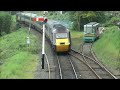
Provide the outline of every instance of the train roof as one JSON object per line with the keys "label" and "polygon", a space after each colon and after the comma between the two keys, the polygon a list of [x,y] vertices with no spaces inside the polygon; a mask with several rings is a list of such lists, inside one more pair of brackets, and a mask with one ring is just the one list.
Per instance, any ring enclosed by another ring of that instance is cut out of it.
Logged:
{"label": "train roof", "polygon": [[18,12],[20,13],[16,13],[16,15],[24,15],[26,13],[22,13]]}
{"label": "train roof", "polygon": [[67,32],[68,30],[64,25],[57,21],[53,20],[49,20],[47,24],[53,29],[53,32]]}
{"label": "train roof", "polygon": [[55,33],[61,33],[70,32],[64,27],[56,27],[58,28],[54,28],[53,31]]}
{"label": "train roof", "polygon": [[65,27],[63,24],[57,21],[53,20],[48,20],[47,24],[48,24],[52,27],[54,27],[56,25],[60,27],[60,26],[64,26]]}
{"label": "train roof", "polygon": [[94,26],[92,27],[99,25],[99,23],[95,22],[91,22],[83,26],[86,27],[91,27]]}
{"label": "train roof", "polygon": [[58,22],[54,20],[48,20],[48,22],[47,23],[52,26],[55,24],[59,23]]}
{"label": "train roof", "polygon": [[30,17],[36,17],[38,15],[36,14],[30,13],[26,13],[23,15]]}
{"label": "train roof", "polygon": [[36,17],[37,15],[38,14],[28,13],[18,13],[15,15],[21,15],[29,17]]}
{"label": "train roof", "polygon": [[54,24],[53,27],[54,28],[57,30],[66,30],[66,27],[60,24]]}
{"label": "train roof", "polygon": [[36,18],[45,18],[42,16],[36,16]]}

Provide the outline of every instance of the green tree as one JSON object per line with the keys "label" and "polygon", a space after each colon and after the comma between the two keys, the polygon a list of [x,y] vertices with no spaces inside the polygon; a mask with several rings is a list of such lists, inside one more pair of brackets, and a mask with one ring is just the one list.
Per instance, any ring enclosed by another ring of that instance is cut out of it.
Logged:
{"label": "green tree", "polygon": [[[4,26],[5,31],[7,34],[10,33],[11,29],[12,22],[12,18],[11,15],[7,14],[6,13],[5,20],[5,28]],[[7,27],[6,25],[7,23]]]}
{"label": "green tree", "polygon": [[73,23],[73,28],[71,29],[76,30],[80,31],[80,22],[82,14],[82,11],[74,11],[70,12],[70,19]]}
{"label": "green tree", "polygon": [[0,14],[0,36],[1,36],[5,33],[10,33],[11,29],[11,26],[13,22],[12,17],[9,13],[10,12],[1,11]]}
{"label": "green tree", "polygon": [[[76,12],[71,12],[70,16],[71,15],[70,17],[73,19],[71,19],[74,23],[73,28],[76,30],[81,31],[81,26],[85,25],[84,24],[94,21],[98,22],[102,22],[105,21],[105,16],[104,12],[100,11],[74,11]],[[82,27],[82,28],[83,28],[84,27]]]}

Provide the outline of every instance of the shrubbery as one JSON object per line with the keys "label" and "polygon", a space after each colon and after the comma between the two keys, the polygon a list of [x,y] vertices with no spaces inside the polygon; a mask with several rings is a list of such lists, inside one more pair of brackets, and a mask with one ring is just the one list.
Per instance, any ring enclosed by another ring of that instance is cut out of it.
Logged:
{"label": "shrubbery", "polygon": [[10,32],[12,28],[11,27],[13,22],[12,17],[12,15],[11,15],[7,12],[0,11],[0,36],[1,36],[5,34],[10,33]]}
{"label": "shrubbery", "polygon": [[120,53],[119,55],[120,47],[120,39],[119,41],[120,37],[120,32],[117,27],[118,26],[114,26],[110,27],[111,26],[105,28],[106,31],[103,33],[98,41],[94,43],[93,47],[93,51],[94,50],[96,54],[99,59],[100,60],[106,65],[110,68],[114,69],[114,71],[118,69],[120,70]]}
{"label": "shrubbery", "polygon": [[70,18],[69,17],[69,13],[59,14],[61,13],[54,13],[50,12],[45,16],[49,18],[49,19],[60,20],[69,20]]}
{"label": "shrubbery", "polygon": [[112,17],[111,19],[107,20],[104,26],[110,26],[117,25],[117,22],[120,22],[120,18],[118,17]]}
{"label": "shrubbery", "polygon": [[37,67],[36,69],[37,63],[38,65],[39,58],[37,54],[40,52],[41,48],[40,46],[41,42],[40,40],[40,44],[39,41],[40,39],[36,36],[31,33],[29,36],[30,38],[31,44],[30,42],[29,48],[26,42],[27,36],[28,36],[28,32],[27,28],[21,28],[19,29],[15,32],[13,32],[9,34],[5,35],[1,37],[0,38],[0,79],[21,79],[34,78],[34,74],[33,71],[36,71]]}

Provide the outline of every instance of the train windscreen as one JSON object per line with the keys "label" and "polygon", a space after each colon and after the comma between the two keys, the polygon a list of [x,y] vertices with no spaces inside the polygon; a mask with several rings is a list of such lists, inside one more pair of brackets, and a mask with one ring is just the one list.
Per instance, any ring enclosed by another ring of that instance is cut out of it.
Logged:
{"label": "train windscreen", "polygon": [[92,27],[89,27],[85,28],[85,33],[93,33],[93,28]]}
{"label": "train windscreen", "polygon": [[67,33],[56,33],[56,38],[67,38]]}

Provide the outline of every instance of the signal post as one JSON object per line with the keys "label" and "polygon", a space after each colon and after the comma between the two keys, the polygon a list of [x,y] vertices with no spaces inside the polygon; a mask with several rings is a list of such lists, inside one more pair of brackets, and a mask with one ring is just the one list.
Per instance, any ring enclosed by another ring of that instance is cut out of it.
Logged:
{"label": "signal post", "polygon": [[43,17],[44,18],[34,18],[34,21],[41,21],[43,25],[43,32],[42,45],[42,59],[41,57],[42,61],[42,69],[44,69],[44,62],[45,50],[45,23],[47,23],[48,19]]}
{"label": "signal post", "polygon": [[44,62],[45,50],[45,24],[43,24],[43,34],[42,47],[42,69],[44,69]]}

